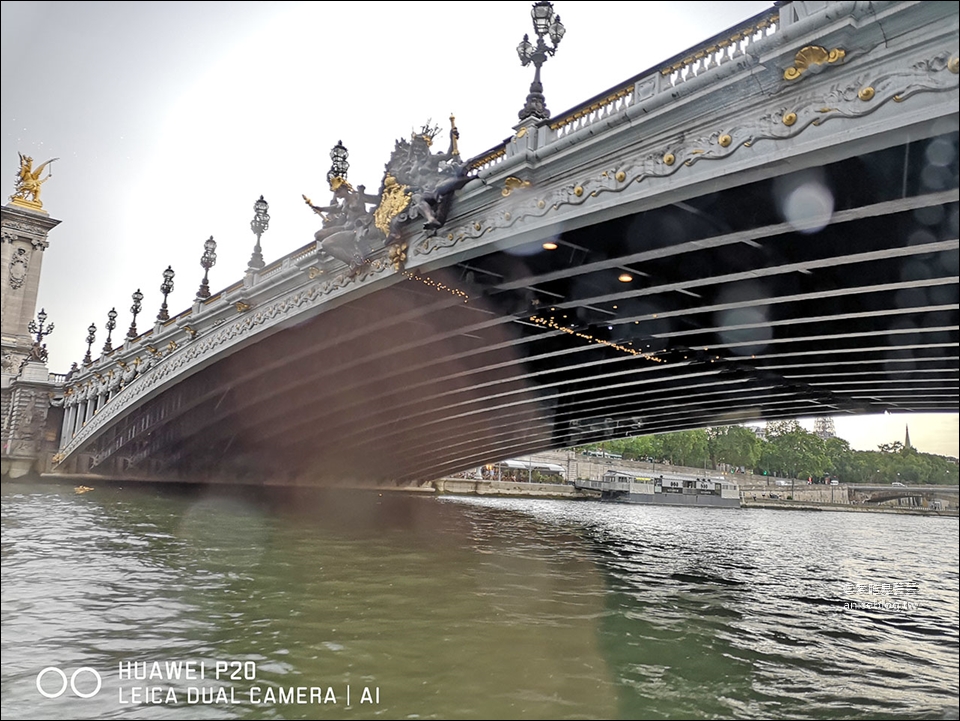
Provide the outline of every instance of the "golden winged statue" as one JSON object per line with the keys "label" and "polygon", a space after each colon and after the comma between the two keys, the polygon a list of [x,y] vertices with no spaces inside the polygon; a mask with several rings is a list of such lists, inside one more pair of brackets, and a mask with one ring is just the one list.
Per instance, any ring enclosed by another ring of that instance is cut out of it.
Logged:
{"label": "golden winged statue", "polygon": [[20,153],[20,169],[18,173],[14,194],[9,199],[15,203],[38,209],[43,208],[40,198],[42,185],[51,176],[50,172],[45,179],[40,177],[44,169],[59,158],[53,158],[43,163],[37,168],[33,169],[33,158]]}

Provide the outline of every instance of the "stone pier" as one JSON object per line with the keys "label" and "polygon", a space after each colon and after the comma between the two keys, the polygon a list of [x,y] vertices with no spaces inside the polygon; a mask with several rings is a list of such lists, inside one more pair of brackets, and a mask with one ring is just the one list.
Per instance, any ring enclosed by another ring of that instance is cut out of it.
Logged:
{"label": "stone pier", "polygon": [[49,244],[48,233],[61,222],[50,217],[39,201],[15,195],[11,202],[3,207],[0,228],[0,260],[3,276],[0,286],[2,297],[2,327],[0,333],[0,414],[2,478],[14,478],[45,470],[42,460],[46,447],[56,448],[60,412],[50,414],[51,402],[62,398],[63,377],[49,374],[43,337],[53,331],[53,324],[34,324],[43,255]]}

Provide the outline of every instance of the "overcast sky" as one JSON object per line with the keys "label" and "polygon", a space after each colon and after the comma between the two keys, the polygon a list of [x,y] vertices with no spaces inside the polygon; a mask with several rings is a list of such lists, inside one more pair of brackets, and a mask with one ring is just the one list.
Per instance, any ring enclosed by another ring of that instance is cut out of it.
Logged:
{"label": "overcast sky", "polygon": [[[115,337],[121,338],[130,321],[131,293],[139,287],[145,295],[140,330],[148,328],[160,307],[162,270],[171,264],[177,273],[170,314],[188,307],[200,283],[203,241],[212,235],[218,243],[218,260],[210,275],[213,291],[241,278],[255,240],[249,228],[253,203],[262,193],[270,205],[271,227],[262,240],[267,263],[311,241],[318,218],[302,203],[301,194],[326,203],[330,148],[340,139],[350,151],[350,181],[376,189],[395,140],[431,119],[446,128],[450,113],[456,114],[462,156],[474,156],[510,135],[532,79],[532,68],[521,68],[515,49],[524,33],[532,33],[528,2],[440,3],[210,2],[2,2],[2,173],[4,198],[13,191],[20,150],[39,163],[58,156],[42,196],[44,208],[63,223],[51,232],[38,299],[57,328],[48,341],[51,370],[64,372],[84,355],[86,328],[92,321],[100,328],[94,350],[103,346],[105,317],[112,306],[120,313]],[[568,31],[558,51],[543,68],[547,104],[554,115],[767,8],[772,2],[624,3],[556,1],[554,5]],[[922,450],[958,456],[958,415],[910,416],[911,440]],[[862,449],[902,438],[906,416],[838,424],[838,433]]]}

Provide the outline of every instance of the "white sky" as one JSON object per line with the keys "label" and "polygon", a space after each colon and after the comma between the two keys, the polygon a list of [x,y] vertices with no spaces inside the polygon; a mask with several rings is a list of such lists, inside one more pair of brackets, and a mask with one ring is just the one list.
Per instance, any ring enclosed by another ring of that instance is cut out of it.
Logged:
{"label": "white sky", "polygon": [[[51,370],[62,372],[84,355],[86,328],[93,321],[99,329],[94,351],[104,345],[106,313],[114,305],[120,314],[114,337],[121,339],[130,321],[130,294],[139,287],[145,295],[139,328],[148,328],[160,307],[162,270],[171,264],[177,273],[170,313],[189,306],[202,276],[199,260],[206,237],[215,236],[219,261],[210,274],[214,292],[241,277],[253,247],[252,204],[261,193],[270,204],[271,225],[262,242],[267,263],[311,241],[319,222],[299,196],[328,202],[329,150],[340,138],[350,151],[350,180],[375,192],[394,142],[430,119],[446,128],[451,111],[456,115],[463,157],[476,155],[511,134],[534,71],[521,67],[514,48],[531,27],[528,1],[470,3],[184,2],[2,2],[2,147],[0,169],[4,199],[13,191],[19,151],[33,156],[36,164],[57,156],[52,179],[43,186],[43,207],[63,223],[51,232],[38,299],[57,328],[48,341]],[[771,6],[771,2],[587,2],[557,0],[554,5],[568,31],[558,51],[543,67],[543,80],[548,106],[554,115]],[[922,450],[958,456],[958,414],[909,417],[912,443]],[[838,433],[860,449],[903,438],[904,416],[887,416],[888,426],[862,417],[850,424],[838,421]]]}

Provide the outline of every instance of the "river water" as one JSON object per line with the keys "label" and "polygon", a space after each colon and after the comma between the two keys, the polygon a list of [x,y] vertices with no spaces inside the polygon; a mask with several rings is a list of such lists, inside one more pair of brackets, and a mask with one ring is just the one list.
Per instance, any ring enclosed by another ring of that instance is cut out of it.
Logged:
{"label": "river water", "polygon": [[643,507],[592,502],[405,496],[373,493],[229,490],[105,484],[80,495],[69,486],[6,484],[2,488],[2,716],[6,718],[878,718],[958,718],[958,520],[881,514]]}

